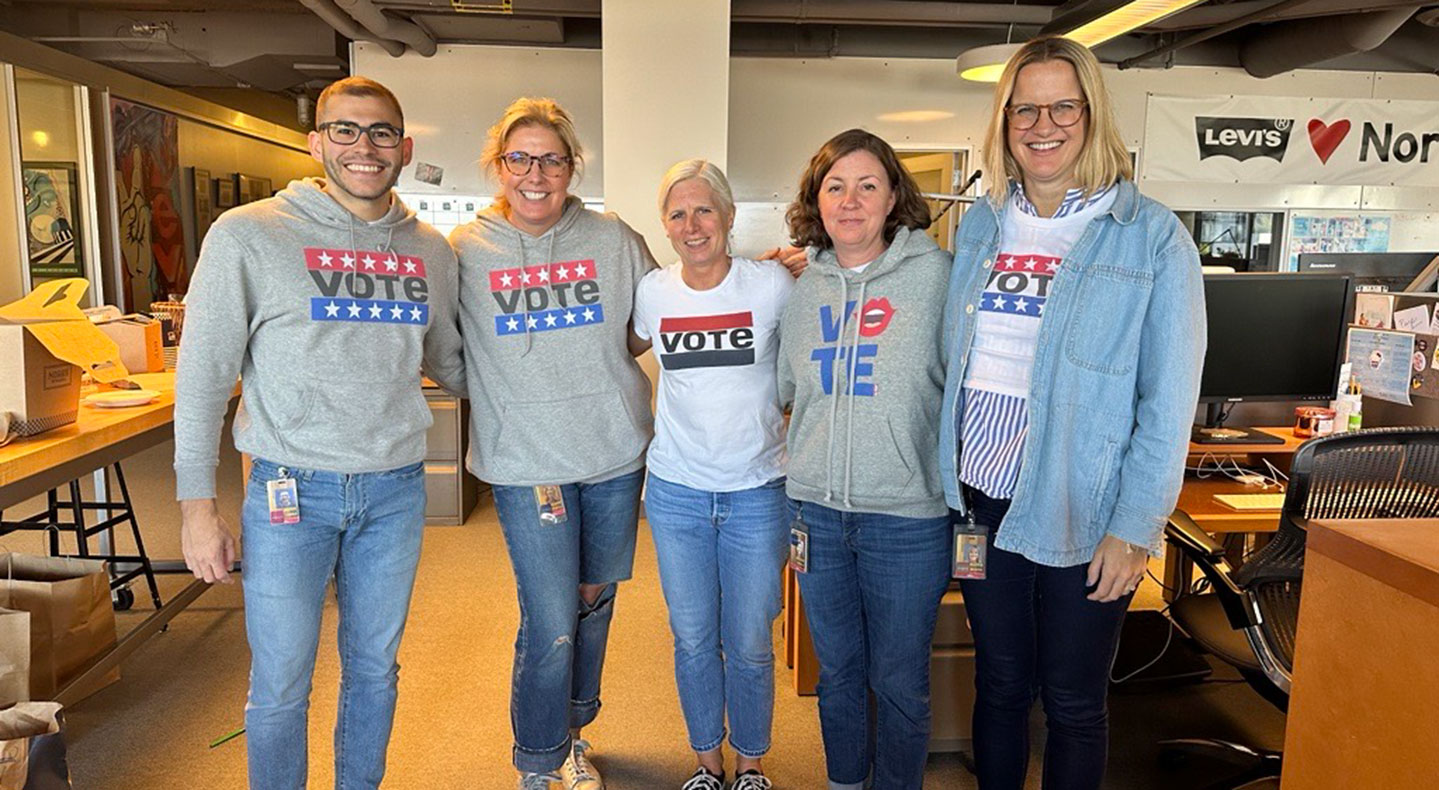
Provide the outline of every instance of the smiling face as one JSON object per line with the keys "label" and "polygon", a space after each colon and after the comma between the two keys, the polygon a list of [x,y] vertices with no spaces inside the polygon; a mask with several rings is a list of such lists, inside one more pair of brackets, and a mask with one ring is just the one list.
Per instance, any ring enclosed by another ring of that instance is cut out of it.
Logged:
{"label": "smiling face", "polygon": [[545,156],[566,157],[571,155],[557,133],[545,126],[531,125],[513,129],[508,135],[502,155],[520,152],[528,154],[532,160],[529,172],[524,175],[516,175],[510,172],[503,161],[497,162],[496,166],[504,197],[508,205],[507,218],[512,225],[532,235],[541,235],[560,219],[573,173],[573,166],[567,166],[561,175],[549,176],[544,174],[539,159]]}
{"label": "smiling face", "polygon": [[[1055,126],[1048,110],[1042,111],[1036,124],[1027,130],[1016,130],[1013,123],[1008,124],[1007,135],[1008,148],[1021,170],[1026,191],[1032,194],[1041,191],[1053,193],[1077,187],[1076,167],[1086,139],[1089,120],[1087,111],[1082,113],[1079,122],[1067,127]],[[1009,106],[1051,104],[1065,100],[1085,100],[1074,66],[1063,60],[1047,60],[1026,65],[1017,74]]]}
{"label": "smiling face", "polygon": [[[312,156],[323,164],[327,181],[325,191],[354,214],[369,220],[379,219],[390,206],[390,190],[398,180],[402,168],[411,161],[413,141],[406,137],[398,147],[386,149],[374,146],[364,133],[354,144],[342,145],[332,142],[324,131],[312,131],[307,138]],[[365,127],[382,122],[400,128],[403,122],[395,108],[383,98],[340,93],[327,98],[322,117],[317,118],[317,125],[334,121],[345,121]]]}
{"label": "smiling face", "polygon": [[706,266],[727,260],[727,237],[734,218],[725,216],[709,184],[700,178],[690,178],[674,184],[667,197],[663,219],[666,233],[684,266]]}
{"label": "smiling face", "polygon": [[879,257],[887,246],[883,233],[886,221],[896,202],[896,195],[880,159],[868,151],[856,150],[838,159],[825,175],[820,184],[818,202],[821,219],[826,233],[833,244],[842,266],[855,266],[867,263]]}

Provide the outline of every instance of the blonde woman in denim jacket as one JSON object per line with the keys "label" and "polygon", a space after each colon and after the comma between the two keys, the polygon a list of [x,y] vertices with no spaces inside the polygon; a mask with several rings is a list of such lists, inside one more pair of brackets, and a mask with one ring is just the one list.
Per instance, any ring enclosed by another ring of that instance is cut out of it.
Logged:
{"label": "blonde woman in denim jacket", "polygon": [[1108,737],[1106,698],[1109,674],[1124,613],[1151,556],[1158,556],[1164,522],[1177,500],[1204,352],[1205,325],[1201,274],[1195,244],[1171,211],[1137,193],[1129,156],[1119,136],[1098,63],[1086,48],[1061,37],[1031,40],[1009,62],[995,92],[994,112],[985,147],[992,188],[966,215],[959,230],[945,314],[947,376],[942,415],[940,460],[947,501],[957,519],[974,521],[989,537],[986,578],[961,582],[976,642],[975,754],[981,790],[1021,790],[1028,762],[1027,718],[1038,688],[1047,720],[1043,786],[1048,790],[1097,790],[1103,783]]}

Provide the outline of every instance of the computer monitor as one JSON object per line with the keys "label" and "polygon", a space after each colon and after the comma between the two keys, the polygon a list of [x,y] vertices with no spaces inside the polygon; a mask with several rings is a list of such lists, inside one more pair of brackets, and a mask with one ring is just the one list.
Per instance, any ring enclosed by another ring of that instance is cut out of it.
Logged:
{"label": "computer monitor", "polygon": [[1305,272],[1346,273],[1354,276],[1356,286],[1361,288],[1377,286],[1389,291],[1403,291],[1423,271],[1439,252],[1396,252],[1392,253],[1301,253],[1298,257],[1298,271]]}
{"label": "computer monitor", "polygon": [[1207,274],[1204,279],[1208,333],[1207,351],[1201,381],[1199,402],[1210,404],[1205,426],[1197,426],[1194,436],[1196,442],[1264,443],[1275,439],[1266,435],[1223,428],[1225,405],[1245,401],[1330,401],[1336,396],[1340,369],[1345,353],[1346,329],[1352,317],[1353,278],[1346,274],[1290,273]]}

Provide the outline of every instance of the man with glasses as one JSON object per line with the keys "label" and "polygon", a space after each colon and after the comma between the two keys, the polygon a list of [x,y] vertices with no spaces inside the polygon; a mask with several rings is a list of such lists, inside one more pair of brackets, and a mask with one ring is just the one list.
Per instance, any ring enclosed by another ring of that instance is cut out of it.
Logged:
{"label": "man with glasses", "polygon": [[334,578],[342,676],[335,740],[335,786],[350,789],[380,786],[398,691],[396,656],[408,611],[423,531],[425,434],[432,418],[420,389],[420,367],[441,384],[460,391],[465,384],[457,317],[457,263],[445,239],[406,208],[391,191],[412,154],[399,103],[391,92],[372,80],[353,76],[330,85],[320,96],[308,147],[326,175],[292,182],[275,197],[230,210],[209,230],[191,286],[176,383],[175,463],[184,555],[196,578],[229,583],[237,546],[215,502],[215,480],[220,432],[237,374],[241,377],[243,400],[234,422],[235,446],[253,459],[242,509],[246,629],[252,657],[246,724],[250,787],[256,790],[300,790],[307,782],[307,711],[327,584]]}

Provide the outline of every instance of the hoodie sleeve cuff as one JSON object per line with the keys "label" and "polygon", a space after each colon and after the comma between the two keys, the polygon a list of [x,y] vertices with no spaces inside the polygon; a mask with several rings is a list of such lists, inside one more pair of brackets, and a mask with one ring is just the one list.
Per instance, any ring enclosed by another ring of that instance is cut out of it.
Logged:
{"label": "hoodie sleeve cuff", "polygon": [[176,497],[177,501],[196,499],[215,499],[215,485],[216,467],[211,464],[201,466],[175,466],[176,486]]}

